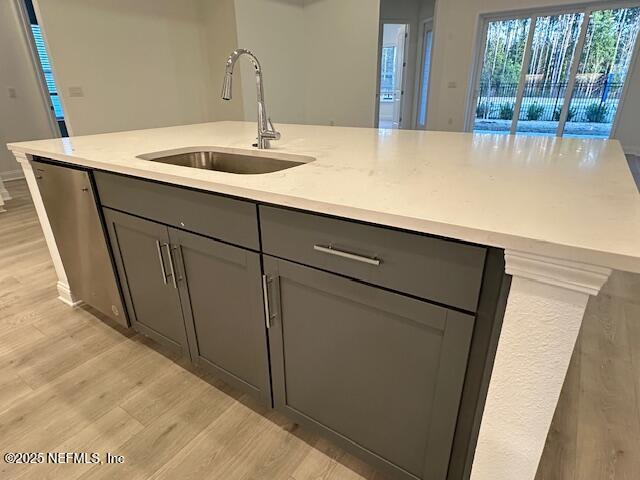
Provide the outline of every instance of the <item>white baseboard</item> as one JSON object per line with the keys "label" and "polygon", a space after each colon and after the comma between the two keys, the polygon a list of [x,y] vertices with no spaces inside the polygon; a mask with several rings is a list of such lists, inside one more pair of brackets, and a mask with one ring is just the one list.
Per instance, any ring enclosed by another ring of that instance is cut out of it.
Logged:
{"label": "white baseboard", "polygon": [[623,149],[625,154],[630,155],[640,156],[640,146],[624,146]]}
{"label": "white baseboard", "polygon": [[81,300],[77,300],[72,294],[68,285],[58,280],[56,287],[59,294],[58,299],[67,305],[71,307],[76,307],[80,306],[83,302]]}
{"label": "white baseboard", "polygon": [[6,201],[13,199],[12,198],[5,186],[2,179],[0,177],[0,209]]}
{"label": "white baseboard", "polygon": [[6,171],[0,172],[0,179],[5,182],[11,181],[13,180],[24,179],[24,173],[22,169],[15,169],[17,170]]}

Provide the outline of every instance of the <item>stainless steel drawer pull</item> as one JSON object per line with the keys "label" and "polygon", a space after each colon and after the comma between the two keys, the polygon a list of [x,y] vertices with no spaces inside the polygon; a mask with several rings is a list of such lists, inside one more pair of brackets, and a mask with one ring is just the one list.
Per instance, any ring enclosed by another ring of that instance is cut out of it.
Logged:
{"label": "stainless steel drawer pull", "polygon": [[166,286],[167,282],[167,275],[165,267],[161,249],[161,245],[159,241],[157,240],[156,239],[156,244],[159,261],[161,267],[161,271],[163,280],[163,282]]}
{"label": "stainless steel drawer pull", "polygon": [[169,260],[170,274],[171,275],[174,288],[178,288],[176,275],[173,260],[171,249],[171,247],[167,242],[163,245],[166,247]]}
{"label": "stainless steel drawer pull", "polygon": [[368,257],[355,254],[337,249],[333,248],[332,245],[326,246],[318,245],[314,245],[314,250],[321,252],[364,263],[376,266],[378,266],[381,264],[381,260],[377,258],[373,257]]}

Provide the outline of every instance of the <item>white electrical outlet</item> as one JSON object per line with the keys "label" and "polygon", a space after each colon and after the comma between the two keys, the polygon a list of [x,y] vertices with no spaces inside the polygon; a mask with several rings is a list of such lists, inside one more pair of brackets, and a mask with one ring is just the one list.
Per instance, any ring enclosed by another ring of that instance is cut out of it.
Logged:
{"label": "white electrical outlet", "polygon": [[82,87],[80,86],[72,86],[68,88],[69,97],[84,97],[84,93]]}

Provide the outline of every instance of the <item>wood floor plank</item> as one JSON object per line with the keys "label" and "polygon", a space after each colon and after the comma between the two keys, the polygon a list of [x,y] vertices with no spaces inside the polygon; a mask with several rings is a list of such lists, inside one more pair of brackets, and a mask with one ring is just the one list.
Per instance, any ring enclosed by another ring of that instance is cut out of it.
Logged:
{"label": "wood floor plank", "polygon": [[362,462],[325,439],[319,438],[313,445],[313,447],[291,475],[289,480],[361,480],[365,478],[368,480],[385,480],[383,476],[370,466]]}
{"label": "wood floor plank", "polygon": [[0,317],[0,335],[9,334],[16,329],[29,325],[41,319],[43,319],[52,324],[56,324],[50,319],[58,317],[63,318],[70,308],[58,300],[55,290],[47,287],[48,292],[46,299],[29,304],[23,303],[22,308],[16,308],[11,311],[7,312],[5,316]]}
{"label": "wood floor plank", "polygon": [[[39,332],[41,337],[35,342],[23,345],[0,357],[0,367],[7,362],[27,384],[36,389],[42,386],[91,359],[120,342],[124,341],[127,337],[100,323],[94,317],[90,320],[85,319],[81,310],[71,310],[62,318],[70,318],[78,321],[72,327],[69,323],[63,330],[56,323],[54,328],[45,329],[43,333],[35,324],[28,327]],[[16,336],[13,332],[9,336]]]}
{"label": "wood floor plank", "polygon": [[134,337],[118,344],[102,354],[95,357],[36,391],[0,414],[0,441],[4,445],[10,445],[17,451],[44,451],[65,440],[99,418],[128,396],[134,394],[141,388],[162,374],[170,361],[154,350],[141,346],[138,340]]}
{"label": "wood floor plank", "polygon": [[4,334],[0,334],[0,363],[3,357],[8,358],[10,363],[15,360],[14,353],[19,350],[32,348],[33,344],[44,340],[45,336],[41,331],[31,325],[26,325]]}
{"label": "wood floor plank", "polygon": [[215,421],[183,449],[152,478],[166,480],[179,476],[186,479],[233,478],[239,479],[245,477],[255,467],[258,444],[266,443],[267,435],[273,442],[273,434],[269,435],[272,430],[279,427],[274,425],[269,417],[279,419],[278,415],[259,408],[255,410],[237,401],[226,415]]}
{"label": "wood floor plank", "polygon": [[583,326],[582,347],[581,394],[579,404],[578,446],[579,456],[577,478],[594,478],[606,480],[640,478],[640,441],[638,431],[628,426],[637,424],[636,392],[632,382],[633,374],[627,330],[622,312],[622,303],[605,294],[590,300]]}
{"label": "wood floor plank", "polygon": [[34,391],[33,389],[17,375],[11,373],[11,374],[2,373],[0,376],[0,413],[4,411]]}
{"label": "wood floor plank", "polygon": [[180,402],[134,436],[119,448],[119,453],[127,459],[123,465],[96,465],[79,478],[86,480],[111,479],[117,477],[130,480],[145,479],[171,459],[188,443],[213,421],[222,415],[236,402],[234,398],[203,382],[192,384],[189,389],[182,391],[182,398]]}
{"label": "wood floor plank", "polygon": [[[320,439],[314,444],[314,448],[306,456],[290,476],[290,480],[304,480],[308,479],[321,480],[328,480],[332,478],[339,464],[336,460],[342,451],[326,440]],[[340,478],[350,478],[343,474]]]}
{"label": "wood floor plank", "polygon": [[636,398],[635,404],[636,410],[637,425],[632,425],[632,429],[640,433],[640,303],[624,302],[625,325],[627,329],[628,339],[628,343],[630,347],[630,355],[633,373],[631,380],[634,386]]}
{"label": "wood floor plank", "polygon": [[[149,425],[166,413],[171,411],[184,400],[184,393],[192,390],[202,384],[202,380],[180,364],[171,364],[166,369],[165,373],[139,392],[120,403],[122,408],[144,425]],[[226,389],[222,384],[218,386],[221,390]],[[226,387],[227,393],[230,388]]]}
{"label": "wood floor plank", "polygon": [[577,457],[578,408],[580,396],[581,369],[580,368],[581,352],[580,337],[574,349],[567,375],[565,379],[559,400],[545,445],[542,457],[545,460],[540,463],[536,476],[536,480],[580,480],[576,475]]}
{"label": "wood floor plank", "polygon": [[[53,451],[58,453],[73,452],[80,452],[88,454],[99,453],[102,462],[107,452],[116,454],[120,446],[145,427],[117,406],[67,440],[54,447]],[[87,463],[63,463],[59,464],[43,463],[44,464],[13,466],[6,473],[13,478],[40,480],[56,480],[60,479],[75,480],[94,465]]]}

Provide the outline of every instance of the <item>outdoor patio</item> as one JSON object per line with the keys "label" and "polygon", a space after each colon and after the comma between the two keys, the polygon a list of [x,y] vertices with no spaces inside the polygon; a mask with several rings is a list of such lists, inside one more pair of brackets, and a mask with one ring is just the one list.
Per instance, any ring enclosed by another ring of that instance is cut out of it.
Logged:
{"label": "outdoor patio", "polygon": [[[611,123],[570,122],[567,122],[565,130],[564,137],[573,137],[608,138],[611,130]],[[517,133],[521,134],[538,135],[555,135],[558,124],[558,121],[537,121],[519,120],[517,128]],[[508,134],[510,131],[512,120],[486,119],[476,119],[474,126],[474,132],[479,133],[491,133]]]}

